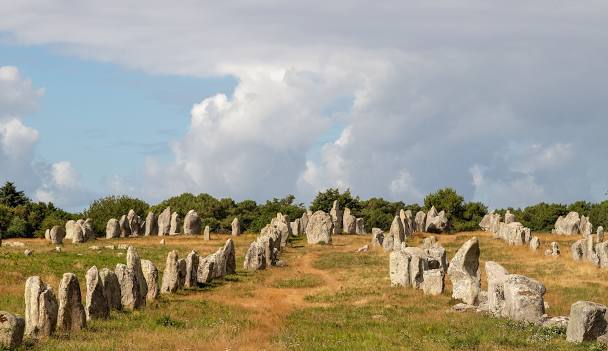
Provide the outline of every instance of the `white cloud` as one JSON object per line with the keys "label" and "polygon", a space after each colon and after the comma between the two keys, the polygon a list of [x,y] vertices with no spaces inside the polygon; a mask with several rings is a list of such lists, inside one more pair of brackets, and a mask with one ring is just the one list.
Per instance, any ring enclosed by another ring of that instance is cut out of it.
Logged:
{"label": "white cloud", "polygon": [[[608,49],[605,43],[608,3],[599,1],[556,3],[544,0],[513,7],[506,3],[467,0],[456,3],[400,1],[371,6],[354,1],[338,1],[319,3],[188,3],[177,6],[158,1],[128,2],[61,4],[22,0],[0,8],[0,29],[10,33],[15,42],[30,44],[54,44],[64,52],[155,73],[201,76],[229,74],[240,80],[233,96],[211,96],[194,105],[188,133],[171,145],[176,159],[168,163],[148,158],[145,178],[119,188],[155,199],[182,191],[203,191],[237,198],[252,197],[259,200],[296,191],[306,201],[318,190],[330,186],[350,187],[358,196],[383,196],[408,202],[421,200],[423,194],[450,185],[469,198],[482,199],[492,206],[521,205],[536,201],[566,201],[601,198],[597,189],[607,188],[604,137],[608,122],[605,59]],[[344,97],[352,98],[352,104],[331,112],[334,103]]]}

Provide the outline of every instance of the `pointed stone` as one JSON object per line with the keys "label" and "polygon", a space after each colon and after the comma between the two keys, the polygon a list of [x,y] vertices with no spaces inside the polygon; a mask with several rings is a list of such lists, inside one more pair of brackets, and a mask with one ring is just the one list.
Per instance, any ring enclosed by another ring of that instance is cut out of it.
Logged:
{"label": "pointed stone", "polygon": [[99,319],[105,319],[109,318],[109,310],[108,301],[102,281],[98,270],[96,266],[92,266],[86,273],[86,284],[87,288],[86,299],[86,320]]}
{"label": "pointed stone", "polygon": [[58,328],[65,331],[75,331],[80,330],[86,327],[86,318],[85,309],[82,303],[82,297],[78,279],[74,273],[65,273],[60,283],[58,291],[58,299],[59,303],[58,312]]}
{"label": "pointed stone", "polygon": [[146,297],[147,301],[152,301],[158,299],[160,293],[160,289],[158,281],[158,271],[155,265],[151,261],[147,260],[141,260],[141,264],[144,278],[147,285],[147,295]]}

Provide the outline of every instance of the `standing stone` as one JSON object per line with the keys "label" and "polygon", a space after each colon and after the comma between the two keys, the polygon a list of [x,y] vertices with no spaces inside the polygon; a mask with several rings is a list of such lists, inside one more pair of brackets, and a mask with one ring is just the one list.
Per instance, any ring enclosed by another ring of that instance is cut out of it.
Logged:
{"label": "standing stone", "polygon": [[290,225],[289,224],[289,219],[287,215],[284,215],[279,212],[276,217],[271,220],[270,226],[275,228],[281,233],[280,240],[280,247],[285,247],[289,238],[292,234]]}
{"label": "standing stone", "polygon": [[362,218],[357,218],[356,221],[356,234],[359,235],[365,235],[366,233],[364,223],[364,219]]}
{"label": "standing stone", "polygon": [[140,305],[145,306],[146,302],[146,297],[148,293],[146,280],[145,280],[141,264],[141,260],[136,250],[133,246],[129,246],[127,252],[126,260],[128,269],[132,270],[135,276],[138,286],[138,291],[139,295],[138,297]]}
{"label": "standing stone", "polygon": [[215,254],[214,278],[224,277],[227,274],[236,274],[236,267],[235,250],[234,243],[232,239],[228,239],[223,247],[218,250]]}
{"label": "standing stone", "polygon": [[126,214],[125,216],[123,214],[119,220],[120,233],[120,237],[126,237],[130,236],[130,229]]}
{"label": "standing stone", "polygon": [[507,210],[504,217],[504,223],[507,224],[515,222],[515,215],[510,212],[510,210]]}
{"label": "standing stone", "polygon": [[53,245],[61,245],[65,236],[65,231],[62,226],[56,225],[50,229],[49,234],[49,239]]}
{"label": "standing stone", "polygon": [[215,266],[215,258],[214,254],[213,254],[199,260],[199,264],[197,274],[197,283],[204,284],[212,282]]}
{"label": "standing stone", "polygon": [[50,235],[50,229],[47,228],[45,231],[45,235],[44,236],[47,241],[50,241],[51,240]]}
{"label": "standing stone", "polygon": [[36,338],[43,338],[52,335],[55,331],[57,323],[58,311],[58,303],[52,288],[46,284],[37,276],[32,276],[27,279],[25,286],[25,336]]}
{"label": "standing stone", "polygon": [[15,315],[5,311],[0,311],[0,349],[16,349],[21,346],[24,334],[25,325],[25,321],[23,317]]}
{"label": "standing stone", "polygon": [[552,256],[556,256],[560,255],[560,251],[559,246],[557,242],[552,242],[550,246],[551,254]]}
{"label": "standing stone", "polygon": [[429,295],[434,296],[443,294],[444,288],[444,281],[445,273],[443,269],[431,269],[423,271],[423,278],[422,289],[425,295]]}
{"label": "standing stone", "polygon": [[121,290],[119,282],[117,277],[115,273],[111,270],[107,268],[103,268],[99,274],[103,288],[104,294],[106,297],[108,309],[118,310],[122,310],[121,294]]}
{"label": "standing stone", "polygon": [[76,244],[85,242],[85,238],[84,233],[82,226],[78,223],[76,222],[73,227],[72,232],[73,234],[72,239],[72,243]]}
{"label": "standing stone", "polygon": [[597,228],[596,235],[596,242],[598,242],[599,243],[604,241],[604,229],[602,226],[598,226]]}
{"label": "standing stone", "polygon": [[240,236],[241,234],[240,222],[238,218],[239,217],[235,217],[232,222],[231,225],[231,230],[232,228],[231,235],[234,236]]}
{"label": "standing stone", "polygon": [[571,249],[572,258],[576,261],[580,261],[584,259],[586,251],[585,239],[582,239],[577,241],[572,244]]}
{"label": "standing stone", "polygon": [[415,217],[416,232],[424,232],[425,228],[426,218],[426,214],[422,211],[418,211]]}
{"label": "standing stone", "polygon": [[477,302],[480,290],[480,283],[479,260],[480,252],[478,239],[474,237],[463,244],[452,259],[448,268],[448,276],[452,283],[453,290],[452,297],[461,300],[466,304],[473,305]]}
{"label": "standing stone", "polygon": [[114,218],[112,218],[108,220],[106,227],[106,237],[107,239],[116,238],[120,237],[121,233],[120,226],[118,220]]}
{"label": "standing stone", "polygon": [[[409,271],[410,282],[411,286],[416,289],[421,289],[422,287],[424,277],[423,276],[424,271],[430,268],[429,264],[429,260],[425,253],[423,249],[416,247],[402,247],[400,250],[406,253],[411,257],[409,266],[410,272]],[[432,268],[438,268],[438,264],[437,267],[432,267]]]}
{"label": "standing stone", "polygon": [[305,211],[302,215],[300,219],[301,233],[302,234],[306,232],[306,227],[307,227],[310,215],[309,216],[308,211]]}
{"label": "standing stone", "polygon": [[343,217],[343,213],[340,207],[338,200],[333,201],[332,209],[330,210],[330,214],[332,221],[333,225],[333,229],[332,234],[341,234],[342,232]]}
{"label": "standing stone", "polygon": [[393,250],[399,250],[401,245],[401,243],[405,241],[405,237],[402,224],[400,219],[399,216],[395,216],[391,224],[390,231],[389,229],[389,234],[392,238],[393,244]]}
{"label": "standing stone", "polygon": [[435,233],[441,233],[446,231],[448,227],[448,220],[445,211],[437,212],[433,205],[429,211],[426,216],[425,229],[426,232]]}
{"label": "standing stone", "polygon": [[541,319],[544,313],[544,301],[543,297],[546,290],[543,284],[531,278],[520,275],[510,274],[505,279],[503,283],[505,301],[502,316],[517,321],[525,321],[535,323]]}
{"label": "standing stone", "polygon": [[142,224],[143,224],[140,216],[136,214],[136,212],[132,209],[130,209],[127,215],[127,220],[130,231],[131,236],[138,236],[143,234],[142,229]]}
{"label": "standing stone", "polygon": [[[405,210],[401,209],[399,213],[399,217],[406,237],[412,234],[413,232]],[[411,217],[411,210],[409,213]]]}
{"label": "standing stone", "polygon": [[158,224],[156,216],[153,212],[148,212],[145,221],[144,236],[154,236],[158,235]]}
{"label": "standing stone", "polygon": [[196,251],[192,250],[187,256],[185,262],[186,265],[185,270],[185,277],[184,288],[189,289],[197,287],[197,279],[199,260],[199,256]]}
{"label": "standing stone", "polygon": [[579,233],[579,227],[581,220],[577,212],[569,212],[565,217],[561,216],[556,221],[554,230],[555,234],[564,235],[575,235]]}
{"label": "standing stone", "polygon": [[163,273],[161,289],[161,294],[165,294],[172,293],[176,292],[178,288],[178,253],[176,250],[172,250],[167,256],[165,269]]}
{"label": "standing stone", "polygon": [[372,246],[382,246],[383,244],[384,237],[384,233],[381,229],[377,228],[372,228],[372,240],[371,242]]}
{"label": "standing stone", "polygon": [[203,235],[203,240],[210,240],[210,227],[207,225],[206,224]]}
{"label": "standing stone", "polygon": [[86,299],[86,320],[99,319],[105,319],[109,318],[109,310],[108,301],[99,271],[95,265],[86,272],[86,284],[87,288]]}
{"label": "standing stone", "polygon": [[573,342],[594,341],[600,336],[606,333],[607,326],[606,315],[606,306],[597,303],[586,301],[576,301],[571,307],[570,316],[566,333],[566,341]]}
{"label": "standing stone", "polygon": [[158,299],[160,292],[158,281],[158,271],[155,265],[151,261],[143,259],[145,260],[141,260],[141,265],[143,274],[147,287],[147,292],[146,301],[152,301]]}
{"label": "standing stone", "polygon": [[411,285],[410,280],[410,270],[411,256],[400,250],[395,250],[390,253],[389,262],[389,273],[392,286],[397,286],[408,287]]}
{"label": "standing stone", "polygon": [[185,284],[186,275],[186,271],[187,267],[185,259],[181,258],[183,259],[178,259],[177,265],[178,275],[178,289],[183,289]]}
{"label": "standing stone", "polygon": [[300,219],[301,218],[298,218],[296,219],[290,223],[291,231],[294,236],[298,236],[301,234]]}
{"label": "standing stone", "polygon": [[59,329],[66,331],[75,331],[80,330],[86,327],[86,316],[84,307],[82,303],[81,293],[78,279],[74,273],[65,273],[60,283],[58,293],[59,306],[58,309],[58,318],[57,325]]}
{"label": "standing stone", "polygon": [[191,235],[196,235],[201,234],[201,220],[197,212],[193,210],[190,210],[186,215],[184,219],[184,234]]}
{"label": "standing stone", "polygon": [[318,243],[328,244],[332,242],[331,236],[334,231],[332,217],[323,211],[319,210],[314,213],[309,219],[306,232],[307,240],[307,244],[320,244]]}
{"label": "standing stone", "polygon": [[383,249],[386,253],[387,252],[393,251],[394,247],[394,240],[393,236],[389,233],[384,233],[382,244]]}
{"label": "standing stone", "polygon": [[176,235],[180,234],[181,220],[178,213],[174,212],[171,216],[170,225],[170,230],[169,235]]}
{"label": "standing stone", "polygon": [[69,240],[73,240],[74,234],[74,228],[76,224],[77,223],[73,220],[69,220],[66,222],[65,229],[66,235],[64,239]]}
{"label": "standing stone", "polygon": [[245,270],[252,271],[261,270],[266,268],[265,249],[264,243],[257,240],[251,243],[246,253],[243,265]]}
{"label": "standing stone", "polygon": [[[447,272],[448,266],[447,257],[447,253],[444,247],[437,243],[433,241],[428,248],[424,250],[425,254],[430,258],[437,262],[440,266],[434,268],[441,268],[445,272]],[[435,237],[430,237],[433,238]]]}
{"label": "standing stone", "polygon": [[593,227],[592,223],[590,222],[589,217],[581,216],[581,220],[579,226],[579,230],[580,234],[584,237],[591,236]]}
{"label": "standing stone", "polygon": [[539,249],[540,245],[540,241],[538,237],[535,236],[531,238],[530,243],[530,248],[532,251],[536,251]]}
{"label": "standing stone", "polygon": [[93,223],[91,218],[87,218],[82,224],[83,233],[84,239],[84,241],[94,240],[95,238],[95,233],[93,229]]}
{"label": "standing stone", "polygon": [[139,292],[139,285],[135,277],[135,273],[124,264],[117,264],[116,266],[115,273],[119,282],[121,293],[121,302],[123,309],[130,310],[137,309],[141,307],[141,300]]}
{"label": "standing stone", "polygon": [[166,207],[161,213],[158,217],[158,235],[163,236],[161,235],[166,235],[170,234],[171,230],[171,211],[170,207]]}
{"label": "standing stone", "polygon": [[595,250],[598,256],[599,264],[600,268],[608,268],[608,241],[604,241],[595,245]]}
{"label": "standing stone", "polygon": [[349,208],[345,208],[344,210],[343,217],[343,233],[346,234],[355,234],[356,232],[356,217],[351,214],[351,210]]}
{"label": "standing stone", "polygon": [[505,302],[504,293],[504,281],[509,273],[503,266],[493,261],[487,261],[485,264],[488,286],[487,297],[488,295],[488,306],[489,312],[495,316],[501,316]]}

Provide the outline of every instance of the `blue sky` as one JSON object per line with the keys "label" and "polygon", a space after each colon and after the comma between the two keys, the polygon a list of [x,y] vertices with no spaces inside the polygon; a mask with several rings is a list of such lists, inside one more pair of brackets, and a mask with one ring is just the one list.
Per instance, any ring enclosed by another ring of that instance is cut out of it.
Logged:
{"label": "blue sky", "polygon": [[444,2],[389,1],[378,7],[350,0],[269,3],[259,2],[185,2],[177,5],[158,0],[42,3],[36,0],[21,0],[0,6],[0,180],[13,179],[33,198],[47,200],[69,209],[85,208],[93,198],[117,192],[143,198],[153,203],[182,192],[206,192],[218,197],[261,200],[292,194],[305,203],[326,187],[350,188],[355,195],[421,203],[426,194],[449,185],[469,200],[482,201],[491,208],[520,207],[539,202],[604,201],[608,183],[605,140],[608,127],[608,90],[603,89],[608,78],[605,59],[608,55],[608,3],[604,1],[558,2],[541,0],[513,6],[507,1],[460,0],[456,5]]}

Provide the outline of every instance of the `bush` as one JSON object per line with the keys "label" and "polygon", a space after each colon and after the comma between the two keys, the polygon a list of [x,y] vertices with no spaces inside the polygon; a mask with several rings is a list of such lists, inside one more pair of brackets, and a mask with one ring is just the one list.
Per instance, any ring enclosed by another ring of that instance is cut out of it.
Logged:
{"label": "bush", "polygon": [[451,188],[445,188],[437,191],[426,196],[424,200],[424,209],[426,213],[434,206],[438,212],[445,211],[448,220],[458,219],[463,218],[464,206],[464,198],[456,193],[456,191]]}
{"label": "bush", "polygon": [[314,211],[322,210],[329,213],[332,207],[335,200],[338,200],[341,209],[347,208],[347,207],[356,213],[361,209],[361,205],[359,197],[353,197],[350,192],[350,188],[341,194],[338,188],[330,188],[326,190],[317,194],[315,198],[312,202],[310,207],[311,211],[316,212]]}
{"label": "bush", "polygon": [[464,231],[472,231],[479,230],[479,224],[482,219],[487,213],[487,207],[483,203],[479,202],[468,202],[464,204],[464,206],[461,218],[454,218],[452,224],[453,230],[457,232]]}
{"label": "bush", "polygon": [[272,200],[266,201],[264,205],[259,205],[257,209],[255,219],[254,217],[249,226],[244,230],[251,232],[260,232],[263,227],[271,221],[273,217],[275,217],[278,212],[288,216],[290,221],[300,218],[306,210],[302,203],[295,203],[295,196],[291,195],[287,195],[286,197],[279,199],[275,198]]}
{"label": "bush", "polygon": [[30,235],[31,231],[31,227],[29,223],[24,219],[15,215],[11,221],[10,225],[8,226],[7,233],[7,237],[26,237]]}
{"label": "bush", "polygon": [[403,202],[391,202],[381,198],[372,198],[361,202],[360,203],[361,209],[353,211],[353,215],[357,217],[363,217],[365,225],[368,232],[375,227],[384,230],[388,230],[395,215],[398,215],[400,210],[406,207]]}
{"label": "bush", "polygon": [[98,235],[104,235],[107,223],[108,220],[112,218],[120,219],[121,215],[126,215],[131,208],[140,216],[145,219],[149,206],[146,202],[138,199],[125,196],[109,196],[93,201],[89,208],[83,212],[83,217],[92,219],[94,232]]}

